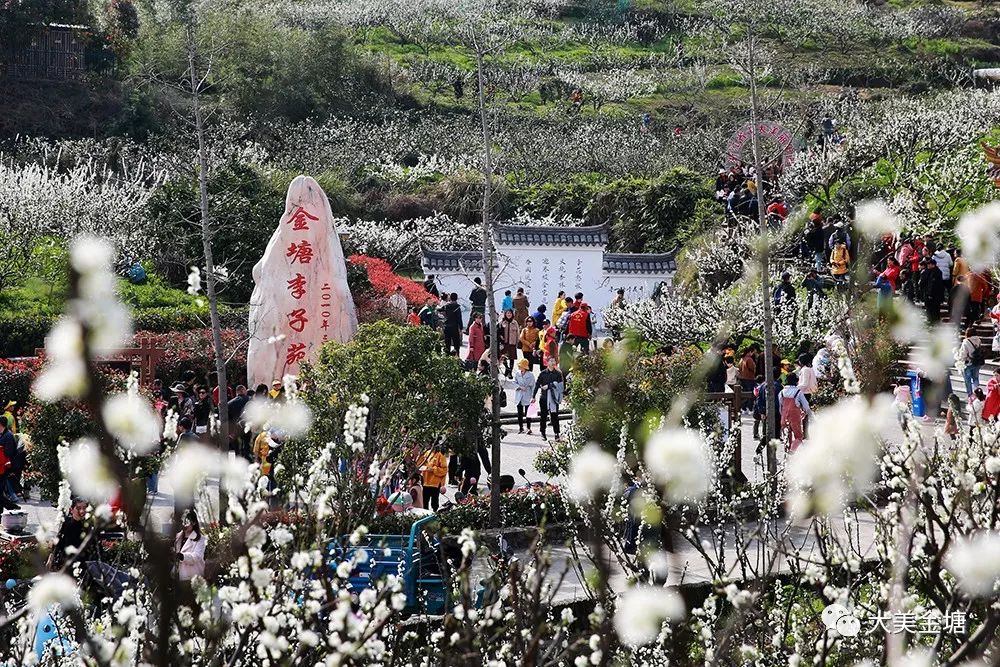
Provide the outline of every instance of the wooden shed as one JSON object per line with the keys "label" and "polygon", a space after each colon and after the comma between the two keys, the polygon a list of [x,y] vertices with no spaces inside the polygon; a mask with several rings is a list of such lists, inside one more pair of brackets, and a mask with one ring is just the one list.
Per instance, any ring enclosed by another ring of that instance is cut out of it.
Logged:
{"label": "wooden shed", "polygon": [[82,78],[85,67],[85,51],[90,29],[86,26],[58,24],[49,24],[40,29],[27,45],[15,48],[3,64],[6,76],[13,79],[59,81],[76,80]]}

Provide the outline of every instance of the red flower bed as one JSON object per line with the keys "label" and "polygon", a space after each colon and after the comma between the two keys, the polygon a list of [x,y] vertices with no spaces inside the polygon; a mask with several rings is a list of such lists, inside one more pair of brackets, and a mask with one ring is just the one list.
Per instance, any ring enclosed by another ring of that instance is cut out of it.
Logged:
{"label": "red flower bed", "polygon": [[389,296],[394,292],[397,286],[401,286],[404,297],[410,305],[422,305],[430,295],[421,283],[398,275],[394,273],[390,264],[384,260],[363,255],[352,255],[347,260],[352,264],[363,266],[367,269],[369,281],[374,291],[380,296]]}

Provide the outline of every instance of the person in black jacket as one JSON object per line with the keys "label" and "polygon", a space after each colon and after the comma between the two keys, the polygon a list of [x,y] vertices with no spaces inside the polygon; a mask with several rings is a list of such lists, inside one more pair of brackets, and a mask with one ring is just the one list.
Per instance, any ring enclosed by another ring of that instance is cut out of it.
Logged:
{"label": "person in black jacket", "polygon": [[714,344],[707,354],[712,355],[711,361],[712,366],[707,378],[707,383],[706,390],[711,393],[721,393],[725,391],[726,385],[726,371],[723,363],[721,347],[717,344]]}
{"label": "person in black jacket", "polygon": [[929,322],[939,322],[941,305],[945,297],[944,281],[940,270],[933,259],[928,258],[923,261],[923,269],[920,273],[919,280],[919,291],[924,303],[924,308]]}
{"label": "person in black jacket", "polygon": [[440,297],[439,291],[436,285],[434,275],[428,275],[425,280],[423,284],[426,291],[430,294],[435,297]]}
{"label": "person in black jacket", "polygon": [[549,356],[547,368],[539,374],[533,393],[532,401],[534,402],[539,393],[541,394],[539,404],[539,422],[542,439],[547,441],[546,426],[551,414],[551,423],[556,440],[560,440],[560,429],[558,411],[564,389],[564,376],[556,367],[556,358]]}
{"label": "person in black jacket", "polygon": [[488,295],[486,290],[482,286],[482,280],[477,277],[473,280],[476,286],[470,294],[469,299],[471,306],[471,310],[469,323],[471,324],[472,316],[477,312],[483,315],[484,322],[486,321],[485,312],[485,307]]}
{"label": "person in black jacket", "polygon": [[[86,500],[79,498],[72,498],[69,513],[64,517],[56,542],[49,556],[47,563],[49,569],[56,570],[62,567],[70,554],[69,552],[77,553],[86,538],[86,529],[85,522],[88,504]],[[76,556],[76,562],[84,562],[91,559],[92,545],[88,545],[87,549]]]}
{"label": "person in black jacket", "polygon": [[794,307],[796,296],[795,288],[791,283],[791,275],[786,272],[782,274],[780,283],[775,288],[773,292],[773,299],[775,316],[779,315],[784,304],[790,304]]}
{"label": "person in black jacket", "polygon": [[448,301],[443,308],[444,324],[445,354],[451,354],[453,349],[455,354],[459,354],[462,346],[462,336],[463,322],[461,306],[458,303],[458,297],[457,293],[450,293]]}
{"label": "person in black jacket", "polygon": [[816,218],[811,221],[804,235],[804,245],[812,258],[817,272],[823,271],[826,265],[826,247],[824,230],[821,218]]}

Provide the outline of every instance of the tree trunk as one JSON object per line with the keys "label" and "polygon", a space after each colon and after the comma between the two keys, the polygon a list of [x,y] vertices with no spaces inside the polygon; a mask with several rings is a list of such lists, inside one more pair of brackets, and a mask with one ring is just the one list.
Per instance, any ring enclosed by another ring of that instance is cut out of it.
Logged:
{"label": "tree trunk", "polygon": [[499,333],[497,329],[497,318],[494,295],[494,250],[492,240],[491,206],[492,190],[492,157],[491,134],[486,105],[483,53],[481,49],[477,49],[478,98],[484,153],[484,187],[482,213],[482,247],[485,288],[487,292],[487,315],[490,338],[488,349],[489,355],[492,398],[490,420],[491,464],[490,527],[500,528],[500,498],[499,487],[501,448],[499,416],[500,406],[500,391],[498,358],[496,352]]}
{"label": "tree trunk", "polygon": [[772,348],[773,341],[772,330],[771,298],[769,280],[769,231],[767,227],[764,203],[762,199],[764,194],[757,117],[758,103],[754,55],[755,39],[751,33],[748,37],[749,73],[751,101],[752,148],[753,152],[758,203],[758,218],[762,239],[760,258],[762,294],[763,298],[764,374],[766,409],[764,431],[767,443],[767,469],[772,485],[776,485],[777,466],[775,449],[770,442],[779,435],[774,432],[775,410],[775,393],[773,381],[774,374]]}
{"label": "tree trunk", "polygon": [[[217,445],[224,453],[228,452],[228,417],[227,410],[228,396],[225,355],[222,343],[220,322],[216,289],[216,278],[212,247],[212,229],[209,209],[208,186],[208,162],[204,134],[204,121],[200,101],[199,81],[196,70],[197,62],[197,50],[193,34],[189,29],[188,36],[189,69],[198,149],[198,169],[200,222],[206,277],[206,290],[209,306],[219,397]],[[219,522],[226,522],[227,498],[220,484],[219,491]]]}

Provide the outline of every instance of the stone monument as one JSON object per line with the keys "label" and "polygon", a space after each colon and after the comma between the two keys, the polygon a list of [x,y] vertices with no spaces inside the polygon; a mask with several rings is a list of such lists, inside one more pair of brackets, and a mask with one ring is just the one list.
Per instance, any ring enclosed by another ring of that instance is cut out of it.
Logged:
{"label": "stone monument", "polygon": [[314,178],[300,175],[289,185],[285,209],[261,259],[254,267],[252,273],[255,284],[250,303],[249,321],[248,386],[252,388],[262,383],[268,385],[286,375],[297,375],[301,362],[313,360],[322,344],[330,340],[346,343],[354,334],[358,325],[355,307],[348,285],[346,263],[327,197]]}

